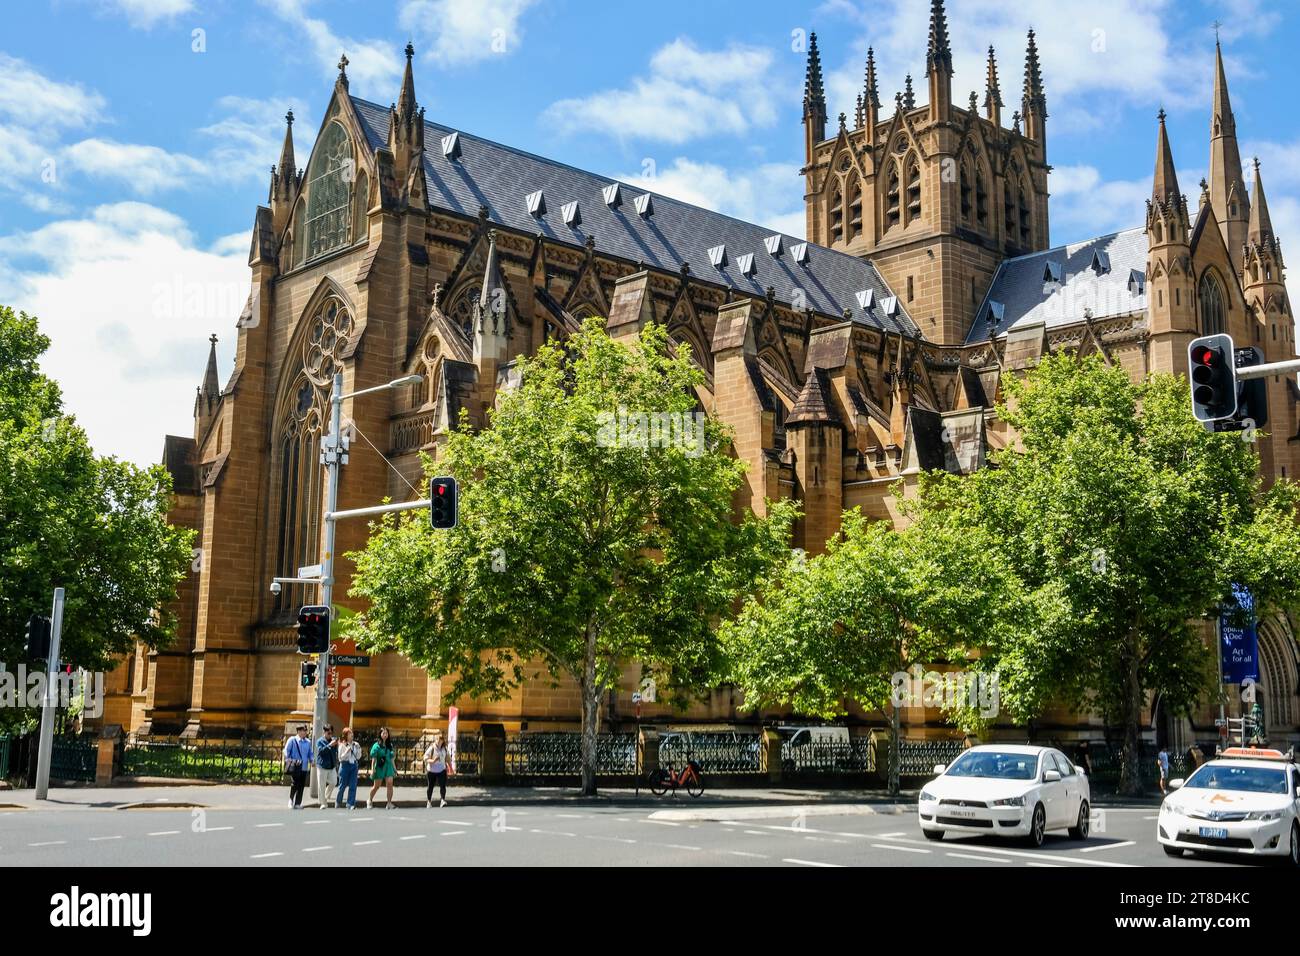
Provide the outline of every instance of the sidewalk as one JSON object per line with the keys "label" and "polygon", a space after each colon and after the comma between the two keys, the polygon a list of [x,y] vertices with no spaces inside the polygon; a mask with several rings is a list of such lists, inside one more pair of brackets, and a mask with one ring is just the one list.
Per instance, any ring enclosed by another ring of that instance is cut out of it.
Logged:
{"label": "sidewalk", "polygon": [[[792,787],[730,789],[707,792],[694,799],[685,794],[656,797],[644,788],[602,788],[596,797],[582,797],[576,788],[457,785],[448,788],[449,805],[492,806],[550,805],[626,807],[649,809],[799,805],[915,805],[917,794],[913,789],[892,797],[883,790],[820,790]],[[156,782],[146,786],[80,787],[50,787],[48,801],[36,801],[33,789],[0,791],[0,810],[51,810],[132,809],[194,807],[227,810],[268,810],[285,809],[288,786],[218,785]],[[395,787],[394,803],[401,807],[424,807],[424,787],[414,783]],[[358,804],[363,806],[369,787],[358,787]],[[381,789],[376,806],[385,795]]]}

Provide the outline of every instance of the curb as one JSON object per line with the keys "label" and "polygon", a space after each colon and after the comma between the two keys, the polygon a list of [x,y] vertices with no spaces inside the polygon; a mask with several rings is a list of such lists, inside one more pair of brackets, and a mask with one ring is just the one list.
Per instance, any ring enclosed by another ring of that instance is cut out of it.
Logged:
{"label": "curb", "polygon": [[897,815],[911,812],[916,808],[910,804],[893,803],[872,805],[852,804],[824,804],[746,807],[707,809],[669,809],[652,812],[649,819],[670,822],[721,822],[766,819],[784,819],[803,816],[872,815]]}

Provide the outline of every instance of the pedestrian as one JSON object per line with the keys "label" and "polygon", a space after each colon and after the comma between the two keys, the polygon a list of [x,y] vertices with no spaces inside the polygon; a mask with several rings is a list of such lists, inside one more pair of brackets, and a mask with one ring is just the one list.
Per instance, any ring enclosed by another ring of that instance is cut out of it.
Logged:
{"label": "pedestrian", "polygon": [[332,800],[331,794],[338,782],[338,741],[332,737],[332,726],[326,723],[323,728],[323,735],[316,743],[316,762],[318,778],[318,792],[320,803],[320,809],[325,809]]}
{"label": "pedestrian", "polygon": [[291,786],[289,798],[290,809],[300,809],[303,794],[308,778],[310,767],[313,761],[312,746],[308,736],[309,728],[303,723],[296,728],[296,734],[286,742],[283,753],[284,769],[291,777]]}
{"label": "pedestrian", "polygon": [[1157,755],[1157,761],[1159,772],[1159,787],[1162,794],[1167,793],[1167,788],[1169,776],[1170,760],[1168,751],[1166,746],[1162,745]]}
{"label": "pedestrian", "polygon": [[442,732],[438,730],[435,734],[433,741],[424,753],[424,760],[427,777],[426,807],[432,807],[432,796],[435,785],[439,787],[441,808],[446,806],[446,785],[450,762],[449,753]]}
{"label": "pedestrian", "polygon": [[360,751],[360,746],[353,738],[353,730],[346,726],[341,732],[338,753],[339,761],[336,806],[342,807],[345,788],[347,792],[347,804],[349,809],[355,809]]}
{"label": "pedestrian", "polygon": [[373,808],[373,799],[379,788],[381,783],[386,783],[387,809],[394,808],[393,795],[395,772],[394,750],[388,728],[381,726],[378,738],[371,748],[370,753],[371,760],[372,786],[367,801],[367,808]]}
{"label": "pedestrian", "polygon": [[1090,744],[1086,739],[1079,743],[1077,754],[1078,759],[1077,764],[1087,777],[1092,775],[1092,768],[1090,756]]}

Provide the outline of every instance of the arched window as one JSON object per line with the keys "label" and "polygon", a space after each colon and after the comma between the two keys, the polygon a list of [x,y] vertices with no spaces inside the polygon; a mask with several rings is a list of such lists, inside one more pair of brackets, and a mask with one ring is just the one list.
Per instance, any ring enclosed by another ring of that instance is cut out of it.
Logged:
{"label": "arched window", "polygon": [[1006,242],[1010,245],[1015,245],[1017,237],[1016,220],[1017,211],[1016,185],[1014,179],[1007,179],[1004,188],[1004,225]]}
{"label": "arched window", "polygon": [[843,211],[843,194],[842,189],[837,183],[832,197],[830,207],[830,228],[831,244],[839,242],[844,238]]}
{"label": "arched window", "polygon": [[887,229],[899,224],[901,220],[901,201],[899,168],[896,161],[890,163],[886,179],[886,186],[885,203],[886,211],[885,220]]}
{"label": "arched window", "polygon": [[862,232],[862,198],[860,182],[856,173],[849,178],[847,192],[848,212],[847,239],[851,241]]}
{"label": "arched window", "polygon": [[[277,436],[279,505],[276,559],[276,576],[295,577],[299,568],[320,561],[321,512],[323,501],[323,470],[319,463],[320,443],[333,377],[354,328],[350,314],[340,299],[332,295],[325,298],[312,315],[302,350],[302,368],[281,404]],[[286,585],[275,599],[276,613],[289,613],[306,601],[302,585]]]}
{"label": "arched window", "polygon": [[920,217],[922,213],[921,182],[921,174],[918,159],[914,155],[909,158],[906,177],[907,185],[907,218],[908,224]]}
{"label": "arched window", "polygon": [[306,179],[306,259],[312,259],[341,247],[348,242],[351,234],[351,185],[355,177],[355,163],[349,138],[340,123],[330,123],[315,148]]}
{"label": "arched window", "polygon": [[960,165],[959,180],[961,216],[963,222],[970,223],[974,207],[972,182],[968,164],[964,159]]}
{"label": "arched window", "polygon": [[1032,245],[1032,227],[1030,205],[1029,206],[1030,191],[1028,185],[1022,182],[1019,191],[1018,202],[1020,245],[1026,249]]}
{"label": "arched window", "polygon": [[989,228],[989,196],[986,175],[977,160],[975,176],[975,206],[977,225],[986,232]]}
{"label": "arched window", "polygon": [[1201,280],[1199,289],[1201,334],[1206,335],[1219,334],[1227,332],[1226,302],[1222,287],[1211,271],[1207,270]]}
{"label": "arched window", "polygon": [[351,235],[355,239],[360,239],[368,234],[367,216],[369,203],[369,186],[367,173],[363,170],[357,173],[355,192],[353,200],[353,223]]}

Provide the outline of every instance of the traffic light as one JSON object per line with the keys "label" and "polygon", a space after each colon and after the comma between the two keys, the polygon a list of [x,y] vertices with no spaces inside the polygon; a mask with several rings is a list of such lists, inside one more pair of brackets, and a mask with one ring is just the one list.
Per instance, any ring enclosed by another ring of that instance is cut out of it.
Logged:
{"label": "traffic light", "polygon": [[304,654],[320,654],[328,651],[330,640],[330,608],[325,606],[304,606],[299,610],[297,629],[298,629],[297,642],[298,652]]}
{"label": "traffic light", "polygon": [[303,661],[300,667],[300,681],[302,688],[310,687],[315,684],[318,665],[315,662]]}
{"label": "traffic light", "polygon": [[1193,413],[1198,421],[1209,423],[1233,418],[1237,411],[1237,390],[1234,349],[1231,337],[1224,333],[1195,339],[1189,346],[1189,373]]}
{"label": "traffic light", "polygon": [[[1237,391],[1238,407],[1236,418],[1244,427],[1247,422],[1256,429],[1263,428],[1268,422],[1267,387],[1267,378],[1257,378],[1244,381],[1238,380]],[[1239,370],[1261,364],[1263,360],[1261,352],[1253,347],[1244,347],[1236,350],[1235,369]]]}
{"label": "traffic light", "polygon": [[456,527],[458,518],[458,488],[456,480],[449,476],[441,476],[431,479],[430,486],[431,514],[431,526],[435,529],[451,529]]}
{"label": "traffic light", "polygon": [[34,660],[47,660],[50,652],[51,632],[51,623],[49,619],[43,616],[34,614],[30,616],[27,622],[25,635],[28,658]]}

